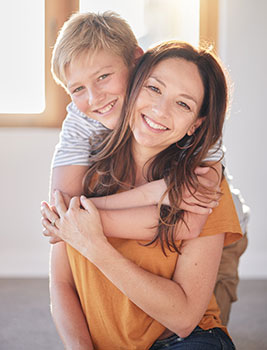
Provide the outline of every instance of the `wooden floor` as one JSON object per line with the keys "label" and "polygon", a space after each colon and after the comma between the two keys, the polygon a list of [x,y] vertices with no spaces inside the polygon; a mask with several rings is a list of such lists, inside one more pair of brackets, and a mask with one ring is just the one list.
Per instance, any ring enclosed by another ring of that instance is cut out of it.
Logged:
{"label": "wooden floor", "polygon": [[[48,279],[0,279],[0,350],[63,350],[63,346],[57,334],[51,318],[49,308],[48,283]],[[267,280],[241,280],[239,287],[239,301],[233,304],[230,323],[228,328],[238,350],[267,350]]]}

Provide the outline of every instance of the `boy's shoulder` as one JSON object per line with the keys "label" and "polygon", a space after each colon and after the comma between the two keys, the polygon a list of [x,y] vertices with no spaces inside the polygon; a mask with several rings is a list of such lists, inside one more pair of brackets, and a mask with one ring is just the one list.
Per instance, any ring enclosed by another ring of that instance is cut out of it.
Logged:
{"label": "boy's shoulder", "polygon": [[100,122],[96,120],[91,118],[82,112],[78,109],[74,102],[70,102],[67,107],[66,109],[67,111],[67,118],[70,119],[76,119],[83,120],[85,123],[95,125],[96,127],[100,127],[104,129],[106,129]]}

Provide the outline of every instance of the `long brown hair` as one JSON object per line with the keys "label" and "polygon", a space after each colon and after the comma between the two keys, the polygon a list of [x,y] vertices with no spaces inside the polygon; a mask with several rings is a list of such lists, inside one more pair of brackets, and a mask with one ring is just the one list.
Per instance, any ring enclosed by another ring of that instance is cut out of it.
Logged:
{"label": "long brown hair", "polygon": [[[186,43],[175,41],[170,41],[156,46],[145,53],[139,62],[130,80],[120,120],[115,130],[113,130],[103,142],[99,151],[93,158],[94,163],[85,177],[84,188],[87,196],[101,196],[115,193],[123,188],[128,189],[134,187],[135,175],[135,164],[131,148],[132,132],[130,126],[133,109],[139,93],[151,71],[159,62],[171,58],[179,58],[194,63],[198,68],[204,87],[204,95],[198,118],[204,117],[204,121],[192,136],[185,135],[183,139],[179,141],[180,148],[173,144],[155,156],[150,164],[147,175],[147,182],[163,178],[167,185],[166,193],[169,197],[170,206],[159,205],[160,211],[160,218],[156,236],[149,244],[159,241],[165,254],[165,243],[169,250],[180,252],[175,244],[176,236],[175,230],[180,220],[183,220],[183,211],[178,208],[182,198],[182,190],[192,188],[201,192],[207,196],[210,194],[209,190],[200,185],[194,171],[197,166],[201,166],[209,150],[217,141],[221,139],[228,98],[227,86],[224,72],[216,57],[210,52],[204,49],[197,49]],[[98,175],[96,181],[92,181],[94,174]]]}

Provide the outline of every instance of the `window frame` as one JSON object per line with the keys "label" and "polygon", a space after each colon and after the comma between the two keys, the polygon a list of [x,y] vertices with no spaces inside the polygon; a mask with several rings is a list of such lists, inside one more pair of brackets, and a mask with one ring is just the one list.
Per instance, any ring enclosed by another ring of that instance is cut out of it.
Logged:
{"label": "window frame", "polygon": [[213,45],[213,50],[211,51],[217,52],[218,46],[218,37],[219,15],[219,0],[200,0],[200,15],[199,13],[200,18],[199,39],[200,44],[207,43]]}
{"label": "window frame", "polygon": [[[70,102],[70,98],[62,87],[56,84],[50,71],[52,50],[54,44],[59,30],[65,21],[69,18],[71,14],[79,10],[79,0],[45,0],[45,96],[46,106],[44,112],[37,114],[16,114],[0,113],[0,127],[38,127],[57,128],[61,127],[63,121],[66,115],[66,105]],[[218,5],[219,0],[200,0],[200,43],[204,41],[212,44],[216,51],[218,36]]]}

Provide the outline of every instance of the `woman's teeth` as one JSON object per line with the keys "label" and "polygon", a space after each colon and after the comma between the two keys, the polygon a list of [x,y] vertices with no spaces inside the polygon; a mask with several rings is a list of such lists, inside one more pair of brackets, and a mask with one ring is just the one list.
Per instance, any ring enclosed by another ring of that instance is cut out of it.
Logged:
{"label": "woman's teeth", "polygon": [[144,118],[146,122],[151,128],[159,130],[167,130],[167,128],[155,123],[151,121],[148,117],[144,116]]}

